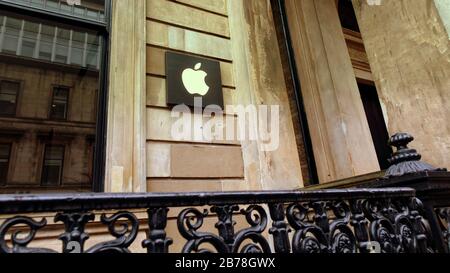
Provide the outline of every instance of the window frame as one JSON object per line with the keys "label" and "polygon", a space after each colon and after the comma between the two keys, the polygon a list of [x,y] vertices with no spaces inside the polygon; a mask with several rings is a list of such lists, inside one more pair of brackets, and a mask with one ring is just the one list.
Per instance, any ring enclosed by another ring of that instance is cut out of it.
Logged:
{"label": "window frame", "polygon": [[[98,32],[101,39],[101,55],[99,55],[100,60],[98,98],[96,107],[97,111],[96,122],[96,138],[94,143],[95,147],[94,154],[93,171],[92,192],[104,192],[105,186],[106,144],[107,122],[107,102],[108,96],[109,64],[110,41],[111,19],[112,0],[105,0],[105,8],[104,13],[105,21],[102,22],[54,12],[42,9],[26,6],[20,3],[16,3],[0,1],[0,9],[48,21],[52,21],[63,24],[70,25]],[[88,70],[88,68],[83,68],[83,70]]]}
{"label": "window frame", "polygon": [[18,80],[9,79],[1,77],[0,78],[0,93],[2,89],[2,83],[4,82],[8,82],[18,84],[19,87],[16,94],[14,110],[12,114],[0,114],[0,117],[13,117],[11,118],[17,117],[18,106],[19,102],[19,96],[22,92],[22,81]]}
{"label": "window frame", "polygon": [[[43,187],[55,187],[61,186],[63,185],[64,169],[66,152],[67,146],[63,144],[53,143],[45,143],[44,145],[44,149],[42,161],[41,175],[40,178],[40,186]],[[61,166],[58,183],[54,185],[44,185],[44,171],[47,165],[46,164],[47,157],[48,151],[46,150],[50,147],[51,148],[57,147],[55,148],[62,148],[63,150],[61,162]]]}
{"label": "window frame", "polygon": [[7,142],[0,142],[0,145],[4,145],[9,146],[9,150],[7,162],[8,166],[7,164],[6,178],[6,181],[1,181],[0,179],[0,186],[6,186],[8,181],[10,169],[12,153],[13,149],[13,143]]}
{"label": "window frame", "polygon": [[[51,90],[52,94],[51,99],[49,104],[48,119],[54,121],[64,121],[62,122],[70,121],[69,115],[70,99],[72,91],[70,87],[66,86],[58,85],[53,85]],[[65,112],[65,117],[63,118],[52,117],[53,110],[53,106],[55,99],[55,90],[57,89],[67,89],[68,93],[67,96]]]}

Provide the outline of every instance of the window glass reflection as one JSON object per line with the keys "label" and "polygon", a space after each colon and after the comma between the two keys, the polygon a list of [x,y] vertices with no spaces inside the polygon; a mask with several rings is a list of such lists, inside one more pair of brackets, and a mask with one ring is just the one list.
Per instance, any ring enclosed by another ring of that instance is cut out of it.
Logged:
{"label": "window glass reflection", "polygon": [[68,15],[84,19],[95,21],[104,22],[106,17],[104,15],[105,11],[104,7],[105,5],[105,0],[80,0],[80,5],[70,4],[73,1],[63,0],[0,0],[4,2],[9,2],[35,8],[53,12],[65,15]]}
{"label": "window glass reflection", "polygon": [[11,149],[11,144],[1,143],[0,144],[0,186],[5,185],[7,180],[9,164],[9,161]]}
{"label": "window glass reflection", "polygon": [[63,120],[67,119],[67,110],[69,94],[69,88],[63,87],[55,87],[53,90],[53,98],[50,113],[51,111],[50,118],[52,119],[59,120]]}
{"label": "window glass reflection", "polygon": [[96,33],[59,26],[51,25],[45,22],[36,22],[25,19],[20,19],[15,16],[2,16],[5,23],[5,27],[0,28],[0,53],[39,59],[64,64],[75,65],[99,70],[100,66],[101,46],[100,36]]}
{"label": "window glass reflection", "polygon": [[65,147],[60,145],[46,145],[45,149],[44,164],[42,174],[42,185],[49,186],[59,186],[62,180],[63,170],[64,155]]}
{"label": "window glass reflection", "polygon": [[4,22],[0,28],[0,193],[54,191],[88,191],[92,190],[94,147],[96,130],[97,104],[99,85],[100,61],[102,40],[97,32],[35,19],[12,13],[0,12],[0,22]]}
{"label": "window glass reflection", "polygon": [[16,109],[17,97],[19,92],[20,86],[20,82],[15,82],[7,80],[0,80],[0,116],[14,116],[16,113]]}

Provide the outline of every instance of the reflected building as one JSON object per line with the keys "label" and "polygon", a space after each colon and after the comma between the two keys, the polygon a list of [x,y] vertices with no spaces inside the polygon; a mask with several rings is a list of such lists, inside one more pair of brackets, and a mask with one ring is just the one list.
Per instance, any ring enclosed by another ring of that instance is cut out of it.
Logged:
{"label": "reflected building", "polygon": [[[0,12],[0,192],[31,192],[43,190],[48,191],[88,191],[92,190],[94,152],[96,128],[96,114],[99,85],[99,75],[102,43],[100,37],[97,33],[70,26],[61,25],[7,12]],[[43,4],[47,8],[56,2],[60,12],[78,13],[101,20],[104,12],[93,8],[70,6],[70,11],[65,7],[63,1],[31,1],[33,5]]]}

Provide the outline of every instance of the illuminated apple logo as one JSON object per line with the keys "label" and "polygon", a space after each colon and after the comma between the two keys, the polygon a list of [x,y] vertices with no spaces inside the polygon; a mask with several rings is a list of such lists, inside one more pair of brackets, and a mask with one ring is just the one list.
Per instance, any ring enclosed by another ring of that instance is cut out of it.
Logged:
{"label": "illuminated apple logo", "polygon": [[200,69],[202,65],[201,63],[197,63],[194,68],[194,69],[189,68],[184,70],[182,74],[182,79],[184,86],[189,93],[192,94],[198,94],[202,96],[205,96],[208,92],[210,88],[207,84],[206,85],[205,79],[208,74],[204,71]]}

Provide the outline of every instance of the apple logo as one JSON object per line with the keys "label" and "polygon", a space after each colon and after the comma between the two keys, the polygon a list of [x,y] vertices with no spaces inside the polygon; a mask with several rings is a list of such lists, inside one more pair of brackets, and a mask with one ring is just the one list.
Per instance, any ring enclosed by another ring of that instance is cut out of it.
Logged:
{"label": "apple logo", "polygon": [[197,63],[194,68],[194,69],[189,68],[184,70],[182,74],[182,81],[186,90],[191,94],[198,94],[202,96],[205,96],[208,92],[210,88],[207,84],[206,85],[205,79],[208,74],[204,71],[200,69],[202,65],[201,63]]}

